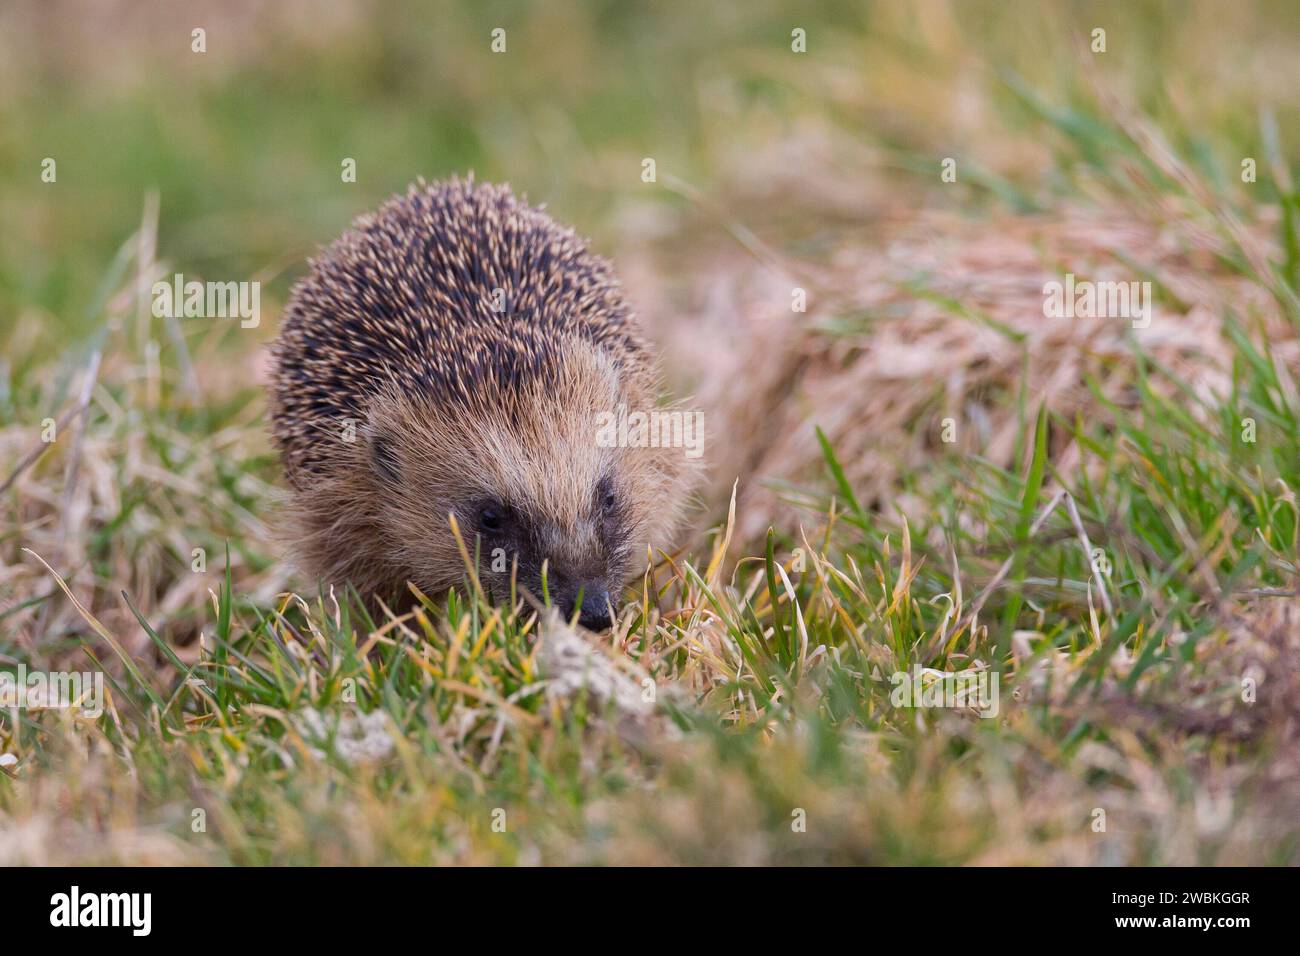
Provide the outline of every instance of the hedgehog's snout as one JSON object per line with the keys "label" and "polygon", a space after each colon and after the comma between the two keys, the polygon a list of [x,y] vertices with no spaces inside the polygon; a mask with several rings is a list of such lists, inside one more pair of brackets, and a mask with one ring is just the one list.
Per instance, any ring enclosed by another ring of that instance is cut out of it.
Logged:
{"label": "hedgehog's snout", "polygon": [[577,623],[588,630],[598,631],[610,625],[613,608],[610,594],[601,583],[594,581],[567,583],[556,596],[555,604],[566,621],[572,621],[576,610],[578,614]]}

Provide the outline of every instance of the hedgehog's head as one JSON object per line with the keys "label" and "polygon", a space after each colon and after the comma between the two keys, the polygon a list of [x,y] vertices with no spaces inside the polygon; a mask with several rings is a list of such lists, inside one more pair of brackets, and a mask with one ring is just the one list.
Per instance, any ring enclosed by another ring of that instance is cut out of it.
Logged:
{"label": "hedgehog's head", "polygon": [[541,376],[514,365],[505,376],[486,373],[457,400],[389,392],[373,400],[364,430],[366,463],[375,498],[371,505],[395,565],[420,587],[436,593],[463,582],[466,560],[449,528],[453,518],[469,556],[476,559],[480,580],[495,601],[509,600],[513,587],[550,600],[566,615],[593,629],[608,625],[628,578],[644,570],[648,547],[666,547],[687,494],[693,453],[701,436],[689,428],[690,447],[647,447],[616,426],[621,409],[652,410],[656,385],[646,371],[620,368],[606,353],[586,341],[550,342],[553,365]]}

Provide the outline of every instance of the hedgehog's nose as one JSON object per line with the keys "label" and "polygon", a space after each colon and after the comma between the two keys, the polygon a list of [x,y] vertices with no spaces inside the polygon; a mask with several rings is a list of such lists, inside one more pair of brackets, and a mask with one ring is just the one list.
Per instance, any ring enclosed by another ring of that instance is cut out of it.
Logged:
{"label": "hedgehog's nose", "polygon": [[598,631],[609,626],[611,622],[610,600],[608,592],[598,585],[587,585],[566,590],[558,597],[557,604],[566,621],[573,619],[579,596],[581,590],[581,607],[577,624],[588,630]]}

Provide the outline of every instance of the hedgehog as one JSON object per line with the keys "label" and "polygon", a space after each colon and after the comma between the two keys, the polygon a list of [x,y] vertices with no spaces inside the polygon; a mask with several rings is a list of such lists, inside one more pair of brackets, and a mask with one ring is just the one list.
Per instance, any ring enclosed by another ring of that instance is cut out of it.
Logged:
{"label": "hedgehog", "polygon": [[610,625],[626,582],[644,569],[647,555],[669,546],[691,487],[693,464],[678,448],[600,440],[594,423],[617,410],[662,408],[658,360],[641,333],[609,262],[590,251],[584,239],[505,187],[475,182],[472,176],[431,184],[421,180],[356,222],[316,258],[291,292],[271,354],[269,393],[271,433],[289,483],[285,529],[301,569],[326,585],[354,588],[368,602],[409,608],[416,590],[436,598],[465,583],[471,564],[488,599],[502,604],[525,592],[592,630]]}

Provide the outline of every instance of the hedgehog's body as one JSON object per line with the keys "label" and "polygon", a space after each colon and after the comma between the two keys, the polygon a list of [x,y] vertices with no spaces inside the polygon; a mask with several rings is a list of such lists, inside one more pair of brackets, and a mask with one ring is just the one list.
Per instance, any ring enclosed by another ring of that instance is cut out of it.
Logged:
{"label": "hedgehog's body", "polygon": [[271,401],[272,427],[293,492],[294,539],[305,569],[332,584],[352,584],[365,595],[402,602],[408,581],[434,595],[462,582],[466,568],[450,524],[453,517],[471,554],[478,547],[480,576],[498,599],[508,594],[512,577],[539,597],[543,561],[550,595],[567,611],[582,594],[583,620],[590,625],[610,619],[608,605],[650,545],[665,547],[683,496],[681,449],[600,447],[595,421],[620,406],[647,410],[655,405],[658,383],[651,354],[641,339],[607,263],[588,252],[576,234],[515,199],[508,189],[455,180],[426,188],[422,183],[361,220],[323,253],[292,293],[276,345]]}

